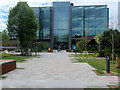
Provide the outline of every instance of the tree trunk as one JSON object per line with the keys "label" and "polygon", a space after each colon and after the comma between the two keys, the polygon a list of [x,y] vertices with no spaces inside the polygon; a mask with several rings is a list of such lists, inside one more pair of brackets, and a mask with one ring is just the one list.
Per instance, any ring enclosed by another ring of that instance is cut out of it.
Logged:
{"label": "tree trunk", "polygon": [[114,65],[114,44],[112,44],[112,59]]}
{"label": "tree trunk", "polygon": [[100,53],[101,47],[100,42],[99,44],[99,50],[98,50]]}
{"label": "tree trunk", "polygon": [[112,59],[114,65],[114,36],[112,32]]}

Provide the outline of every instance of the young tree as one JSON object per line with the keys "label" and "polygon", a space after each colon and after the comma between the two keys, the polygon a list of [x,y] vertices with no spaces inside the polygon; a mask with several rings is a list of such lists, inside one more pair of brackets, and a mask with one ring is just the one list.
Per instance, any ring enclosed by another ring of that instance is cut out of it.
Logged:
{"label": "young tree", "polygon": [[83,37],[84,42],[85,52],[87,52],[87,48],[88,40],[87,34],[85,37]]}
{"label": "young tree", "polygon": [[26,2],[20,2],[22,1],[18,2],[16,6],[10,9],[7,23],[7,28],[9,32],[10,37],[13,39],[18,39],[20,42],[20,46],[22,50],[22,54],[21,52],[22,55],[26,55],[28,54],[28,50],[30,47],[30,42],[36,39],[36,33],[38,29],[38,21],[37,23],[34,13],[35,12],[31,9],[33,8],[30,8]]}
{"label": "young tree", "polygon": [[100,52],[101,46],[100,47],[101,44],[101,38],[102,38],[101,34],[97,34],[94,38],[97,43],[99,46],[98,52],[99,50]]}
{"label": "young tree", "polygon": [[81,52],[82,53],[85,47],[84,43],[85,45],[85,43],[83,39],[79,40],[81,41],[76,42],[77,52]]}
{"label": "young tree", "polygon": [[88,30],[88,28],[86,28],[86,25],[84,25],[84,29],[85,27],[86,29],[84,32],[85,34],[83,38],[84,42],[85,47],[84,45],[85,49],[85,54],[87,51],[87,47],[89,41],[91,41],[87,38],[90,36],[91,36],[91,34],[92,30]]}
{"label": "young tree", "polygon": [[83,50],[87,51],[87,48],[88,40],[86,36],[82,38],[81,39],[81,40],[76,43],[77,49],[78,52],[82,52]]}

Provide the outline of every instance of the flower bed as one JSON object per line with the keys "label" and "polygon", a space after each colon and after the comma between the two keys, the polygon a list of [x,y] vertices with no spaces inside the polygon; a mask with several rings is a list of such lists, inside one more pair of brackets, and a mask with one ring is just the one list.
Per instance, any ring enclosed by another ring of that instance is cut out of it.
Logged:
{"label": "flower bed", "polygon": [[48,51],[50,50],[46,51],[49,52],[53,52],[53,50]]}
{"label": "flower bed", "polygon": [[71,50],[66,50],[66,52],[71,52]]}

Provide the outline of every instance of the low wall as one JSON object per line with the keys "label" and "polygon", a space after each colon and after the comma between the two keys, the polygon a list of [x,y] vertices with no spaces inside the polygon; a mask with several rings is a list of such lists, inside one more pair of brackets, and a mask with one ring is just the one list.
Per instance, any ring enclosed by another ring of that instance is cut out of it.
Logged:
{"label": "low wall", "polygon": [[16,69],[16,61],[14,60],[3,60],[1,61],[0,70],[0,74],[2,74],[2,75],[7,73],[8,72],[13,70]]}

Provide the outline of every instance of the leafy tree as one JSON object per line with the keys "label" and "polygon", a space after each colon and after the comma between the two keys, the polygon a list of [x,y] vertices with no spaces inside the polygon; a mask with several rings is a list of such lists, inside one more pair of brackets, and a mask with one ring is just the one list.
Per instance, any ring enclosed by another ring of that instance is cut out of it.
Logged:
{"label": "leafy tree", "polygon": [[97,43],[99,46],[98,52],[99,51],[100,53],[101,45],[100,47],[101,43],[101,38],[102,38],[101,34],[97,34],[94,38]]}
{"label": "leafy tree", "polygon": [[114,64],[114,49],[119,48],[120,48],[119,45],[120,47],[120,41],[119,40],[120,36],[120,32],[116,29],[115,30],[111,29],[110,29],[106,31],[104,31],[104,32],[102,36],[102,37],[101,41],[105,48],[111,48],[112,50],[112,58]]}
{"label": "leafy tree", "polygon": [[2,32],[0,30],[0,53],[2,50]]}
{"label": "leafy tree", "polygon": [[19,40],[11,40],[9,44],[11,47],[14,46],[18,48],[20,48],[19,44],[20,46],[20,44]]}
{"label": "leafy tree", "polygon": [[26,55],[28,54],[28,50],[30,47],[31,40],[32,41],[36,39],[36,33],[38,29],[38,21],[37,23],[34,13],[35,12],[31,9],[33,8],[30,8],[26,2],[20,2],[22,1],[18,2],[16,6],[10,9],[7,23],[7,28],[9,32],[9,34],[12,40],[13,39],[18,39],[20,42],[20,46],[22,50],[22,54],[21,52],[22,55]]}
{"label": "leafy tree", "polygon": [[120,39],[120,32],[116,29],[114,30],[110,29],[106,31],[104,31],[104,32],[101,39],[101,43],[104,45],[105,49],[106,47],[111,48],[111,43],[113,43],[112,39],[112,35],[114,39],[114,44],[115,46],[113,47],[118,48],[120,48],[119,46],[120,44],[119,37]]}
{"label": "leafy tree", "polygon": [[8,46],[9,42],[10,42],[10,38],[8,34],[7,30],[3,30],[2,33],[2,45],[4,46]]}

